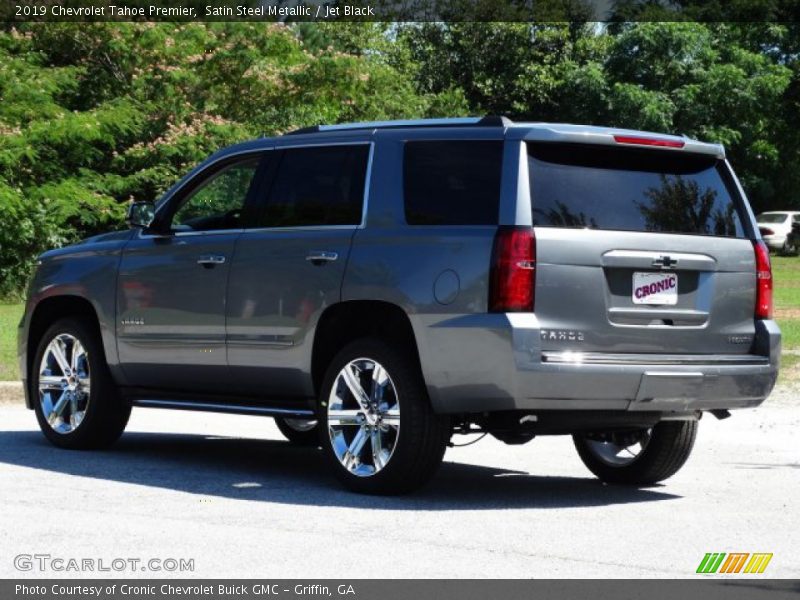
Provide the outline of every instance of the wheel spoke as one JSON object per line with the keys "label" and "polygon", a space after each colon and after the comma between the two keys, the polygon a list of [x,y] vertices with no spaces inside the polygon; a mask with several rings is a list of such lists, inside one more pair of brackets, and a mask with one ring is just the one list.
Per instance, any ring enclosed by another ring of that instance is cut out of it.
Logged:
{"label": "wheel spoke", "polygon": [[400,412],[399,408],[396,404],[395,406],[385,411],[381,411],[380,415],[383,422],[388,423],[399,423],[400,419]]}
{"label": "wheel spoke", "polygon": [[64,391],[61,395],[53,408],[52,415],[59,417],[61,416],[66,406],[70,401],[71,395]]}
{"label": "wheel spoke", "polygon": [[351,393],[363,410],[369,410],[370,404],[370,400],[360,383],[359,379],[354,372],[351,365],[347,365],[341,372],[342,377]]}
{"label": "wheel spoke", "polygon": [[385,369],[380,364],[375,363],[372,374],[372,392],[371,399],[376,405],[380,405],[383,400],[384,393],[389,379]]}
{"label": "wheel spoke", "polygon": [[78,370],[78,366],[80,358],[85,355],[85,350],[82,345],[80,341],[76,339],[73,344],[72,349],[71,361],[70,362],[72,371],[77,374]]}
{"label": "wheel spoke", "polygon": [[39,387],[40,391],[55,389],[59,389],[63,387],[64,382],[64,378],[59,376],[47,375],[39,375]]}
{"label": "wheel spoke", "polygon": [[328,419],[329,425],[358,425],[362,422],[359,416],[362,411],[356,410],[336,410],[332,409],[328,411]]}
{"label": "wheel spoke", "polygon": [[69,363],[66,357],[59,338],[57,338],[52,341],[48,347],[48,351],[55,359],[63,374],[66,374],[69,370]]}
{"label": "wheel spoke", "polygon": [[374,466],[376,471],[381,469],[386,465],[385,455],[382,442],[382,433],[379,427],[372,428],[370,435],[370,439]]}
{"label": "wheel spoke", "polygon": [[366,427],[362,426],[353,439],[343,457],[343,465],[349,470],[354,470],[358,465],[360,461],[360,455],[368,438]]}
{"label": "wheel spoke", "polygon": [[79,426],[83,419],[85,415],[85,411],[76,411],[70,415],[70,424],[73,429]]}
{"label": "wheel spoke", "polygon": [[42,413],[46,420],[50,421],[50,417],[53,412],[53,408],[52,399],[50,393],[44,393],[41,395],[41,399]]}
{"label": "wheel spoke", "polygon": [[72,423],[74,415],[78,412],[78,404],[79,400],[78,398],[78,394],[74,393],[71,394],[69,403],[70,405],[70,423]]}

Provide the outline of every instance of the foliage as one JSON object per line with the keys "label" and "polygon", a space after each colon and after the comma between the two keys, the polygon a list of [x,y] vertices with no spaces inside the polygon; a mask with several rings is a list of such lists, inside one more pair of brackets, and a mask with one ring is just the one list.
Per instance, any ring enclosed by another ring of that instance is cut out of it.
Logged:
{"label": "foliage", "polygon": [[[38,251],[48,247],[121,226],[126,201],[155,198],[199,161],[222,146],[258,135],[281,133],[310,124],[361,120],[502,113],[516,119],[563,121],[630,127],[685,134],[725,145],[756,210],[798,207],[800,200],[793,194],[800,186],[800,37],[795,23],[728,23],[705,4],[686,0],[680,6],[706,22],[624,22],[637,3],[615,2],[616,21],[606,26],[580,22],[498,23],[474,22],[385,24],[379,23],[32,23],[0,31],[0,297],[22,288]],[[581,9],[578,0],[562,4],[570,14]],[[772,0],[764,5],[770,14],[783,9]],[[735,2],[730,10],[745,11],[745,3]]]}

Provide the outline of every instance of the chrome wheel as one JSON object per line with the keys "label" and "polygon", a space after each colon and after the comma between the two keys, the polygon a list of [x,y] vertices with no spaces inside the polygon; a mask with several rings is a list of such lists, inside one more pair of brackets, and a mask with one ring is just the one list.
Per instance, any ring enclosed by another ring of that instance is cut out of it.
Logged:
{"label": "chrome wheel", "polygon": [[62,333],[53,338],[46,348],[39,367],[38,384],[39,400],[43,416],[51,428],[59,434],[69,434],[79,427],[85,416],[90,398],[90,386],[91,380],[88,354],[80,340],[71,334]]}
{"label": "chrome wheel", "polygon": [[620,433],[610,433],[596,439],[587,438],[586,443],[587,447],[596,457],[609,466],[622,467],[630,465],[640,457],[646,448],[651,438],[652,429],[648,429],[636,432]]}
{"label": "chrome wheel", "polygon": [[369,477],[379,472],[389,463],[397,444],[400,428],[400,408],[396,389],[390,375],[380,363],[368,358],[358,358],[347,363],[336,376],[327,403],[327,415],[329,436],[334,453],[343,467],[356,476]]}
{"label": "chrome wheel", "polygon": [[306,419],[298,419],[286,418],[282,420],[288,427],[298,432],[305,432],[312,431],[317,425],[317,420],[313,419],[310,420]]}

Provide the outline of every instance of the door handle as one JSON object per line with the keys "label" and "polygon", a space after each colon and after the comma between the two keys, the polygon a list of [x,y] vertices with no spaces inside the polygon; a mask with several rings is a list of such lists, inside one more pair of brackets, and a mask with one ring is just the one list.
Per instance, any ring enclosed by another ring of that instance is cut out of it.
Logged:
{"label": "door handle", "polygon": [[306,257],[306,261],[308,261],[315,265],[322,265],[328,262],[332,262],[338,259],[338,253],[331,251],[310,251]]}
{"label": "door handle", "polygon": [[212,268],[217,265],[225,263],[226,257],[222,255],[202,255],[197,259],[197,264],[202,266],[205,268]]}

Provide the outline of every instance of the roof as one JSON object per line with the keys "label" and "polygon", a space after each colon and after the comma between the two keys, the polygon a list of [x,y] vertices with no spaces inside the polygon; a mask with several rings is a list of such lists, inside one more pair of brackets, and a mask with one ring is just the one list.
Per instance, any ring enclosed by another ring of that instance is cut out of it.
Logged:
{"label": "roof", "polygon": [[674,151],[678,150],[713,155],[724,158],[725,153],[722,145],[701,142],[687,137],[639,130],[563,123],[529,122],[514,122],[506,117],[494,116],[470,117],[359,122],[330,125],[317,125],[292,131],[286,136],[301,135],[330,134],[361,131],[369,131],[423,128],[454,128],[468,130],[472,128],[502,128],[508,139],[539,141],[615,145],[623,144],[652,147]]}

